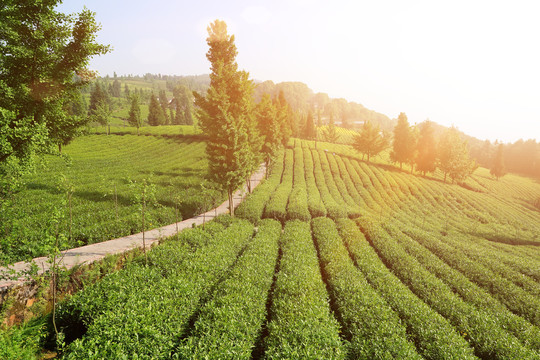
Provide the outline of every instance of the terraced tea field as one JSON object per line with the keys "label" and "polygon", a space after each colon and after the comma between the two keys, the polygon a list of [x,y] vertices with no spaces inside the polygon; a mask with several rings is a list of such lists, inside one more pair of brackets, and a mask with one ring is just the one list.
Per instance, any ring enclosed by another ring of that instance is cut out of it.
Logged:
{"label": "terraced tea field", "polygon": [[52,220],[58,219],[58,232],[68,239],[70,218],[68,191],[71,190],[71,238],[64,242],[64,248],[103,241],[142,231],[140,205],[136,200],[140,194],[143,179],[156,189],[148,193],[153,195],[155,202],[150,196],[146,216],[146,228],[151,229],[175,222],[177,207],[179,219],[187,218],[223,200],[223,196],[209,187],[201,188],[207,169],[205,142],[196,136],[179,136],[180,131],[191,132],[178,126],[166,133],[162,128],[160,134],[148,133],[157,136],[113,135],[91,135],[77,139],[63,150],[68,160],[57,157],[47,157],[44,164],[37,170],[36,174],[27,178],[25,188],[14,197],[14,207],[2,210],[12,212],[1,221],[0,246],[2,260],[18,260],[40,256],[47,252],[47,236],[56,233]]}
{"label": "terraced tea field", "polygon": [[178,239],[168,241],[150,252],[148,265],[139,259],[61,304],[57,322],[66,335],[65,359],[173,358],[180,359],[540,359],[540,211],[532,205],[540,195],[540,184],[532,180],[510,175],[497,182],[480,169],[470,181],[478,185],[473,189],[406,173],[384,164],[367,164],[351,156],[299,139],[281,153],[281,161],[274,161],[270,176],[237,209],[238,218],[222,217],[203,228],[185,230]]}

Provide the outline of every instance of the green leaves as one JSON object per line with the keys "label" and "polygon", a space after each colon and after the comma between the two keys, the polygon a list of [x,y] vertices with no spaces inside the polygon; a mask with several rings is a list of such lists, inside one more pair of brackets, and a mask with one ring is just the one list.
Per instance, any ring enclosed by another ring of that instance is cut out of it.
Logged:
{"label": "green leaves", "polygon": [[[86,9],[76,16],[70,16],[57,12],[55,8],[59,1],[36,2],[6,0],[0,9],[0,16],[3,20],[0,25],[0,87],[7,96],[0,97],[0,173],[15,173],[8,168],[25,168],[35,151],[43,151],[49,143],[65,143],[66,139],[74,135],[74,130],[82,123],[66,116],[64,107],[76,92],[90,80],[82,74],[87,74],[86,67],[91,56],[108,53],[109,48],[95,42],[95,34],[100,28],[95,22],[94,14]],[[5,125],[9,125],[10,132],[6,131]],[[23,160],[18,162],[12,158]]]}
{"label": "green leaves", "polygon": [[211,63],[212,70],[210,87],[205,97],[198,95],[195,102],[198,107],[199,123],[203,131],[208,137],[207,153],[209,161],[209,173],[213,180],[220,184],[229,194],[230,209],[232,215],[234,209],[232,205],[232,193],[258,165],[254,157],[258,151],[256,144],[259,136],[255,133],[250,136],[250,131],[256,131],[250,120],[252,107],[253,84],[248,78],[248,74],[243,71],[238,71],[235,59],[237,52],[234,43],[234,37],[227,34],[226,24],[222,21],[217,20],[208,27],[208,37],[207,42],[210,47],[207,57]]}
{"label": "green leaves", "polygon": [[330,311],[328,294],[325,285],[322,280],[316,253],[311,236],[309,224],[295,220],[287,223],[281,239],[282,247],[282,256],[273,297],[270,321],[268,325],[269,334],[265,342],[265,359],[345,359],[345,345],[341,342],[339,335],[339,325]]}

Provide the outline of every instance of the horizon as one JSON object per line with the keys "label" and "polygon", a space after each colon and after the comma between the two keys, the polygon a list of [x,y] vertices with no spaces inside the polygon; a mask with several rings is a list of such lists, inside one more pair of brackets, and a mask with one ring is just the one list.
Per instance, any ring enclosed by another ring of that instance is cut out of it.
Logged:
{"label": "horizon", "polygon": [[527,1],[514,2],[511,7],[501,3],[483,2],[457,2],[436,6],[428,1],[415,1],[412,5],[390,0],[375,4],[343,1],[331,4],[298,0],[293,1],[261,2],[237,1],[231,4],[209,1],[189,5],[161,0],[151,3],[135,1],[128,7],[102,0],[94,1],[74,0],[59,7],[60,12],[73,13],[82,10],[84,5],[96,13],[96,20],[103,26],[97,37],[99,42],[112,45],[112,53],[92,59],[90,67],[103,75],[142,75],[146,73],[184,76],[209,74],[209,63],[206,58],[206,26],[216,18],[226,21],[229,33],[235,35],[239,68],[248,71],[252,79],[277,83],[287,81],[303,82],[315,92],[327,93],[331,98],[344,98],[395,119],[401,111],[406,113],[412,125],[428,119],[445,126],[455,126],[461,131],[482,140],[509,142],[531,139],[540,140],[539,70],[536,65],[540,60],[540,50],[534,47],[534,34],[540,33],[540,24],[535,22],[534,15],[538,5]]}

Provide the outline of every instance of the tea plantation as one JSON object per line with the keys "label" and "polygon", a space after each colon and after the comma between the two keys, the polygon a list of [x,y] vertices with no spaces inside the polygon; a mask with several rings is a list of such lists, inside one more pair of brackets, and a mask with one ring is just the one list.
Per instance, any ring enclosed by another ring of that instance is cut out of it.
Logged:
{"label": "tea plantation", "polygon": [[[66,346],[57,356],[67,359],[519,359],[540,359],[540,210],[533,204],[540,196],[540,183],[510,174],[497,182],[482,168],[463,186],[444,183],[437,177],[415,176],[386,164],[364,163],[344,146],[296,140],[289,145],[272,165],[269,176],[237,209],[237,218],[222,217],[203,228],[190,229],[150,251],[147,266],[141,258],[73,296],[59,306],[57,325],[66,335]],[[139,158],[145,155],[145,141],[159,141],[178,150],[177,160],[194,153],[203,144],[196,142],[128,136],[110,139],[107,146],[140,143]],[[171,160],[169,173],[187,171],[180,181],[186,187],[200,176],[203,158],[185,164]],[[17,328],[2,337],[3,344],[31,348],[39,354],[39,333],[29,330],[25,341],[14,341],[23,331]],[[118,170],[111,164],[111,174],[102,174],[108,182],[118,178]],[[174,181],[157,172],[157,166],[149,168],[162,180]],[[106,196],[107,210],[110,218],[113,204]],[[83,152],[75,142],[69,150]],[[119,161],[112,153],[104,161]],[[200,169],[189,174],[187,166]]]}
{"label": "tea plantation", "polygon": [[34,174],[25,179],[25,187],[16,194],[10,207],[2,208],[0,216],[0,261],[14,261],[46,255],[48,247],[59,232],[63,241],[63,249],[102,241],[141,232],[141,193],[146,182],[147,199],[145,229],[151,229],[193,216],[224,200],[223,195],[205,182],[207,167],[204,141],[198,135],[194,135],[193,127],[170,126],[157,129],[141,128],[141,136],[127,133],[130,128],[113,128],[113,135],[98,134],[81,137],[63,149],[64,157],[47,157]]}

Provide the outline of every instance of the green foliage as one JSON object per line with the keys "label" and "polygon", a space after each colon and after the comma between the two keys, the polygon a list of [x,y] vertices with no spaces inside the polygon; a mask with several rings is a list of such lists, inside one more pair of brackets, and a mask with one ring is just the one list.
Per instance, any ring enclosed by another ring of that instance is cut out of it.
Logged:
{"label": "green foliage", "polygon": [[0,329],[0,358],[4,360],[37,359],[37,355],[40,351],[43,341],[47,334],[46,318],[44,318],[33,320],[21,326],[15,326],[10,328]]}
{"label": "green foliage", "polygon": [[415,162],[416,154],[416,139],[407,119],[406,113],[399,113],[398,120],[394,129],[393,144],[393,149],[390,154],[390,157],[393,162],[399,162],[402,169],[402,163],[409,163],[413,164]]}
{"label": "green foliage", "polygon": [[258,224],[263,215],[264,210],[269,198],[278,186],[280,184],[282,176],[284,163],[283,158],[283,152],[280,152],[278,156],[275,157],[275,161],[273,161],[271,169],[266,170],[270,172],[270,176],[255,189],[253,193],[248,196],[238,207],[236,210],[236,215],[241,218],[247,219],[254,224]]}
{"label": "green foliage", "polygon": [[0,178],[9,180],[0,182],[0,194],[2,198],[13,190],[12,181],[17,182],[19,177],[31,168],[31,164],[35,154],[48,151],[51,144],[65,145],[78,133],[77,129],[85,123],[84,116],[68,113],[68,107],[79,93],[79,89],[88,83],[91,74],[86,70],[90,57],[108,52],[109,48],[95,42],[95,33],[100,29],[94,20],[95,14],[86,9],[76,15],[68,15],[57,12],[55,8],[59,1],[49,1],[43,4],[7,0],[0,9],[0,39],[0,89],[3,95],[0,99]]}
{"label": "green foliage", "polygon": [[293,182],[293,190],[290,192],[287,207],[287,218],[290,220],[298,219],[304,221],[310,221],[311,217],[308,207],[308,196],[306,186],[306,181],[304,175],[304,171],[303,152],[301,147],[297,146],[294,150]]}
{"label": "green foliage", "polygon": [[330,124],[321,130],[321,136],[323,141],[331,143],[337,143],[341,137],[337,130],[335,125],[331,122]]}
{"label": "green foliage", "polygon": [[315,218],[311,223],[313,234],[319,253],[323,274],[328,282],[330,293],[336,304],[338,315],[341,320],[348,339],[351,343],[350,353],[353,358],[362,358],[366,359],[381,358],[420,359],[421,357],[416,351],[413,344],[407,340],[406,327],[401,323],[400,319],[377,293],[367,282],[360,272],[354,266],[347,251],[341,241],[334,222],[327,218]]}
{"label": "green foliage", "polygon": [[287,149],[285,153],[283,175],[282,173],[281,182],[272,194],[265,207],[264,214],[264,218],[274,218],[284,223],[287,218],[287,204],[293,185],[293,178],[294,154],[292,149]]}
{"label": "green foliage", "polygon": [[253,240],[249,243],[230,273],[228,278],[218,285],[212,298],[200,309],[198,317],[188,337],[183,340],[174,357],[196,359],[251,359],[252,349],[262,328],[266,313],[266,303],[272,281],[278,253],[278,241],[281,234],[281,224],[275,220],[265,219],[259,224],[257,233]]}
{"label": "green foliage", "polygon": [[283,136],[280,125],[276,106],[272,102],[270,96],[266,94],[256,106],[256,111],[257,125],[259,132],[263,138],[263,143],[261,151],[264,155],[264,159],[268,164],[281,146],[283,141]]}
{"label": "green foliage", "polygon": [[139,130],[139,129],[142,125],[141,109],[140,108],[139,98],[138,94],[133,94],[131,97],[131,102],[128,121],[130,125],[136,127],[137,129],[137,134]]}
{"label": "green foliage", "polygon": [[362,127],[354,138],[354,143],[351,145],[364,156],[367,155],[367,161],[369,162],[371,156],[375,156],[387,148],[389,144],[389,138],[385,133],[381,134],[380,130],[378,126],[374,126],[369,122],[365,122]]}
{"label": "green foliage", "polygon": [[164,114],[163,109],[160,104],[155,95],[152,93],[149,106],[148,124],[152,126],[165,125],[166,123],[165,115]]}
{"label": "green foliage", "polygon": [[176,114],[174,120],[172,118],[171,121],[175,124],[193,125],[192,105],[193,101],[193,96],[189,90],[185,85],[179,85],[174,88],[173,93],[173,97]]}
{"label": "green foliage", "polygon": [[495,177],[496,177],[498,181],[502,176],[504,176],[506,172],[503,153],[504,149],[503,145],[502,143],[497,146],[497,147],[490,171],[490,174]]}
{"label": "green foliage", "polygon": [[439,167],[444,172],[444,178],[445,182],[447,174],[453,181],[462,182],[474,172],[478,166],[475,161],[470,159],[467,142],[462,140],[456,128],[452,127],[445,132],[440,140],[438,148]]}
{"label": "green foliage", "polygon": [[171,123],[171,119],[169,117],[168,107],[169,109],[169,103],[165,90],[160,90],[159,93],[159,104],[160,104],[163,116],[163,120],[162,125],[167,125]]}
{"label": "green foliage", "polygon": [[311,110],[309,110],[306,119],[304,129],[304,138],[309,139],[315,139],[317,134],[316,135],[316,130],[313,117],[313,114]]}
{"label": "green foliage", "polygon": [[[205,234],[206,241],[194,246],[181,241],[170,241],[148,253],[148,266],[144,266],[140,259],[123,270],[108,276],[101,281],[79,293],[59,308],[59,323],[65,334],[73,336],[75,329],[82,327],[87,329],[85,335],[69,344],[64,355],[64,359],[87,359],[136,357],[145,359],[171,357],[176,351],[176,339],[187,333],[190,319],[197,309],[199,302],[204,303],[208,292],[218,283],[220,278],[234,263],[241,250],[249,241],[254,228],[246,222],[236,221],[226,229],[209,236]],[[204,229],[196,228],[187,230],[185,236],[198,233],[205,233]]]}
{"label": "green foliage", "polygon": [[356,265],[374,289],[399,316],[402,320],[422,356],[427,359],[471,359],[475,358],[471,347],[444,318],[424,303],[387,268],[367,241],[353,221],[346,219],[339,219],[337,223],[340,234]]}
{"label": "green foliage", "polygon": [[[213,201],[200,197],[199,185],[203,180],[208,169],[204,153],[205,143],[188,137],[172,138],[157,136],[137,136],[133,135],[113,136],[94,135],[77,139],[65,148],[65,153],[71,160],[71,164],[58,157],[45,157],[47,164],[36,173],[23,178],[28,185],[13,196],[9,203],[0,204],[0,245],[2,261],[14,261],[45,255],[43,236],[44,228],[52,207],[61,206],[66,215],[69,211],[64,205],[67,193],[57,190],[58,174],[63,173],[74,186],[72,201],[73,214],[72,239],[64,246],[75,247],[141,232],[140,209],[132,201],[133,192],[129,185],[129,180],[139,183],[153,172],[152,181],[156,187],[156,198],[158,206],[149,207],[147,212],[146,230],[175,222],[175,211],[174,196],[181,196],[183,201],[179,209],[182,218],[189,218],[195,214],[203,202],[207,203],[206,211],[213,202],[223,201],[223,193],[211,188],[207,192]],[[60,232],[68,233],[69,223],[66,217],[60,224]],[[117,206],[118,220],[115,214]]]}
{"label": "green foliage", "polygon": [[295,220],[287,223],[281,239],[282,255],[273,295],[270,320],[268,324],[268,335],[265,340],[265,351],[264,358],[270,359],[345,359],[346,349],[339,336],[339,325],[329,309],[329,300],[325,285],[322,280],[316,251],[313,244],[309,224]]}
{"label": "green foliage", "polygon": [[417,145],[416,170],[424,173],[424,176],[426,172],[431,173],[435,171],[436,167],[437,149],[434,136],[434,130],[432,122],[428,120],[419,124],[419,132]]}
{"label": "green foliage", "polygon": [[208,142],[206,150],[209,162],[209,176],[228,193],[230,214],[234,214],[234,208],[232,202],[232,194],[255,168],[249,134],[248,128],[250,124],[253,86],[252,81],[248,80],[248,73],[237,69],[236,57],[237,51],[234,42],[234,35],[228,35],[225,22],[216,19],[208,28],[208,35],[207,42],[210,48],[206,56],[211,64],[210,86],[205,97],[196,94],[196,104],[199,108],[198,113],[201,128],[208,137]]}
{"label": "green foliage", "polygon": [[311,151],[304,141],[301,144],[303,155],[304,170],[304,174],[306,185],[308,199],[307,200],[308,209],[310,213],[313,218],[320,216],[326,216],[326,209],[324,205],[315,179],[313,159]]}
{"label": "green foliage", "polygon": [[[332,188],[334,193],[336,194],[337,190],[332,186],[332,175],[327,173],[321,164],[326,157],[323,152],[324,157],[322,161],[320,157],[321,153],[315,150],[311,150],[311,154],[313,159],[314,169],[314,176],[316,183],[318,189],[328,217],[335,219],[343,217],[347,217],[347,209],[335,199],[329,189]],[[331,184],[327,184],[329,180]]]}
{"label": "green foliage", "polygon": [[534,351],[528,349],[521,344],[511,335],[503,329],[493,325],[496,321],[486,310],[479,309],[464,301],[437,277],[419,264],[417,260],[399,247],[393,237],[377,226],[375,222],[367,218],[363,218],[358,222],[362,230],[385,262],[400,279],[404,283],[420,298],[443,316],[463,334],[466,334],[467,340],[471,342],[475,348],[475,353],[483,357],[506,359],[515,358],[532,359],[536,356]]}

